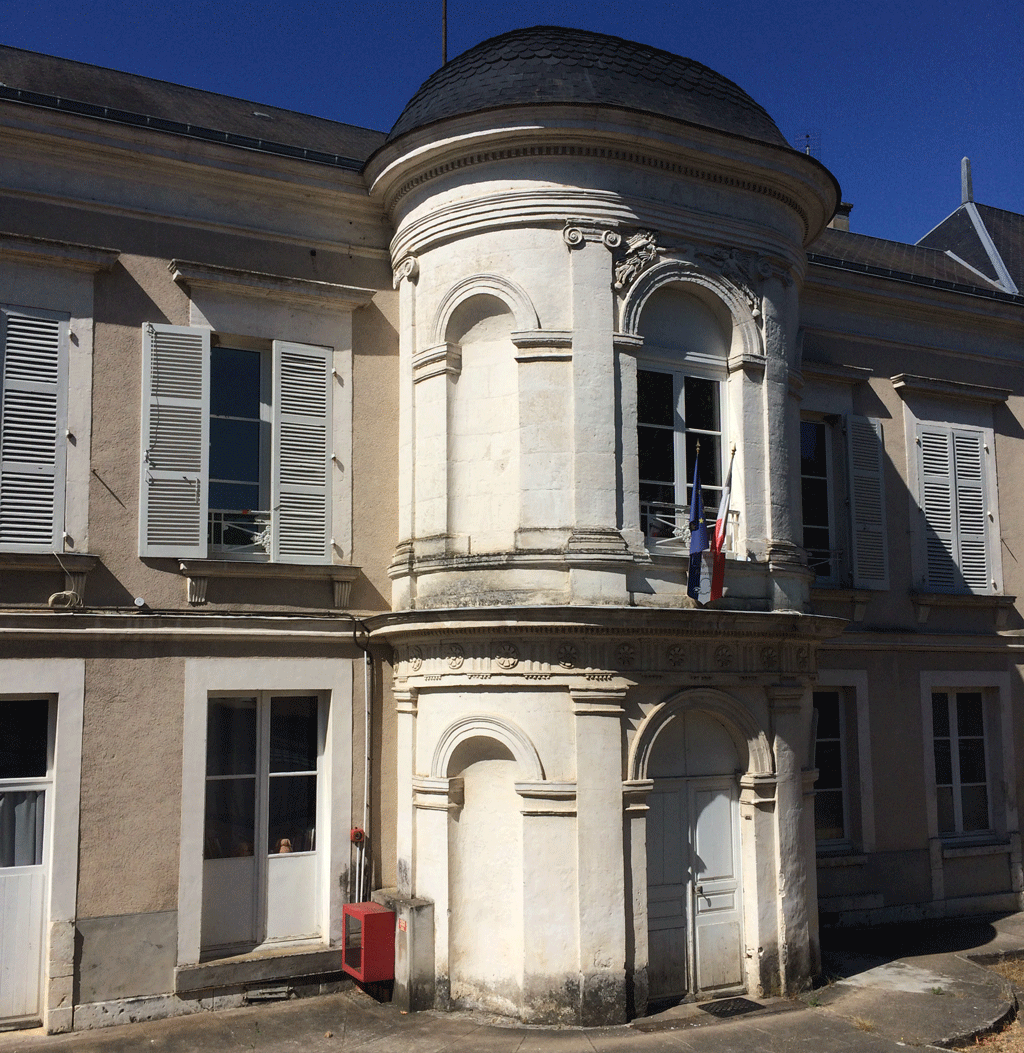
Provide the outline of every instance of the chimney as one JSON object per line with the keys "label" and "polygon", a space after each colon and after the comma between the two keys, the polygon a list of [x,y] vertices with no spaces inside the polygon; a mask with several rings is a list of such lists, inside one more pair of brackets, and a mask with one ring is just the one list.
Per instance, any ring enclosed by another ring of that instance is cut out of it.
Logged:
{"label": "chimney", "polygon": [[964,157],[961,163],[962,205],[973,201],[973,184],[971,170],[971,164],[969,158]]}
{"label": "chimney", "polygon": [[833,229],[848,231],[850,230],[850,222],[849,218],[853,207],[852,203],[842,202],[837,206],[836,211],[828,226]]}

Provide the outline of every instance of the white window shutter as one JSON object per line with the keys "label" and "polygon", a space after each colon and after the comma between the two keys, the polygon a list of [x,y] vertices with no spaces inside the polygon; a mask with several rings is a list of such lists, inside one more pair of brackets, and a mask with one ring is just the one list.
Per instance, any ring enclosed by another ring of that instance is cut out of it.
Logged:
{"label": "white window shutter", "polygon": [[973,592],[986,592],[991,590],[988,550],[987,506],[985,488],[985,452],[982,434],[978,431],[954,429],[952,435],[955,488],[956,528],[960,571],[965,585]]}
{"label": "white window shutter", "polygon": [[143,329],[142,458],[140,488],[140,527],[139,552],[142,557],[206,558],[207,552],[210,349],[210,332],[205,329],[148,323]]}
{"label": "white window shutter", "polygon": [[851,536],[853,580],[855,588],[872,589],[888,589],[887,547],[884,490],[884,471],[882,430],[880,421],[852,415],[849,419],[847,429],[851,511]]}
{"label": "white window shutter", "polygon": [[331,487],[333,350],[328,348],[276,341],[273,345],[273,426],[271,523],[272,527],[272,560],[289,563],[331,563]]}
{"label": "white window shutter", "polygon": [[955,516],[955,489],[952,433],[948,427],[936,424],[918,425],[917,434],[920,470],[920,508],[924,520],[926,585],[934,589],[951,590],[958,586],[958,558]]}
{"label": "white window shutter", "polygon": [[0,550],[29,552],[63,550],[67,401],[68,318],[54,313],[5,307],[0,310],[0,463]]}

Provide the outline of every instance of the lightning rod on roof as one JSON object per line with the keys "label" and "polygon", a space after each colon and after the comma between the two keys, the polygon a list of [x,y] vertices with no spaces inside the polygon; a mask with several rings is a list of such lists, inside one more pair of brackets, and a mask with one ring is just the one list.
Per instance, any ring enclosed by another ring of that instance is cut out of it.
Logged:
{"label": "lightning rod on roof", "polygon": [[442,0],[442,65],[447,64],[447,0]]}
{"label": "lightning rod on roof", "polygon": [[973,201],[973,186],[971,170],[971,163],[969,158],[965,156],[962,160],[961,167],[962,205]]}

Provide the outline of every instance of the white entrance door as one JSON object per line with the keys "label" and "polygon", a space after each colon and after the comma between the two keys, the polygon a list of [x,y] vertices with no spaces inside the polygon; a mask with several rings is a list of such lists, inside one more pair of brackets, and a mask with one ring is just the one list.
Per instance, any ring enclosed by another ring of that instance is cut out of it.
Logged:
{"label": "white entrance door", "polygon": [[713,995],[743,988],[737,789],[734,775],[696,778],[657,779],[650,797],[647,823],[649,970],[650,996],[652,1000],[695,995]]}
{"label": "white entrance door", "polygon": [[40,1023],[48,879],[47,852],[47,806],[52,778],[52,705],[47,699],[0,700],[0,895],[0,1026],[32,1025]]}
{"label": "white entrance door", "polygon": [[263,694],[210,698],[208,711],[202,931],[202,946],[205,953],[244,951],[267,942],[318,939],[322,935],[320,900],[320,857],[317,840],[323,732],[320,699],[315,695]]}

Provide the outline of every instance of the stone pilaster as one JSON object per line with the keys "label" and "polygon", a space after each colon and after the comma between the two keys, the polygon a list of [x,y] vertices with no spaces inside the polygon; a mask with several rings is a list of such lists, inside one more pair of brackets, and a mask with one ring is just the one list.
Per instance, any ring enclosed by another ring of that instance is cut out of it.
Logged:
{"label": "stone pilaster", "polygon": [[577,766],[577,845],[580,972],[581,978],[581,1024],[591,1026],[621,1023],[625,1020],[626,909],[622,809],[622,723],[625,688],[571,689],[574,710]]}

